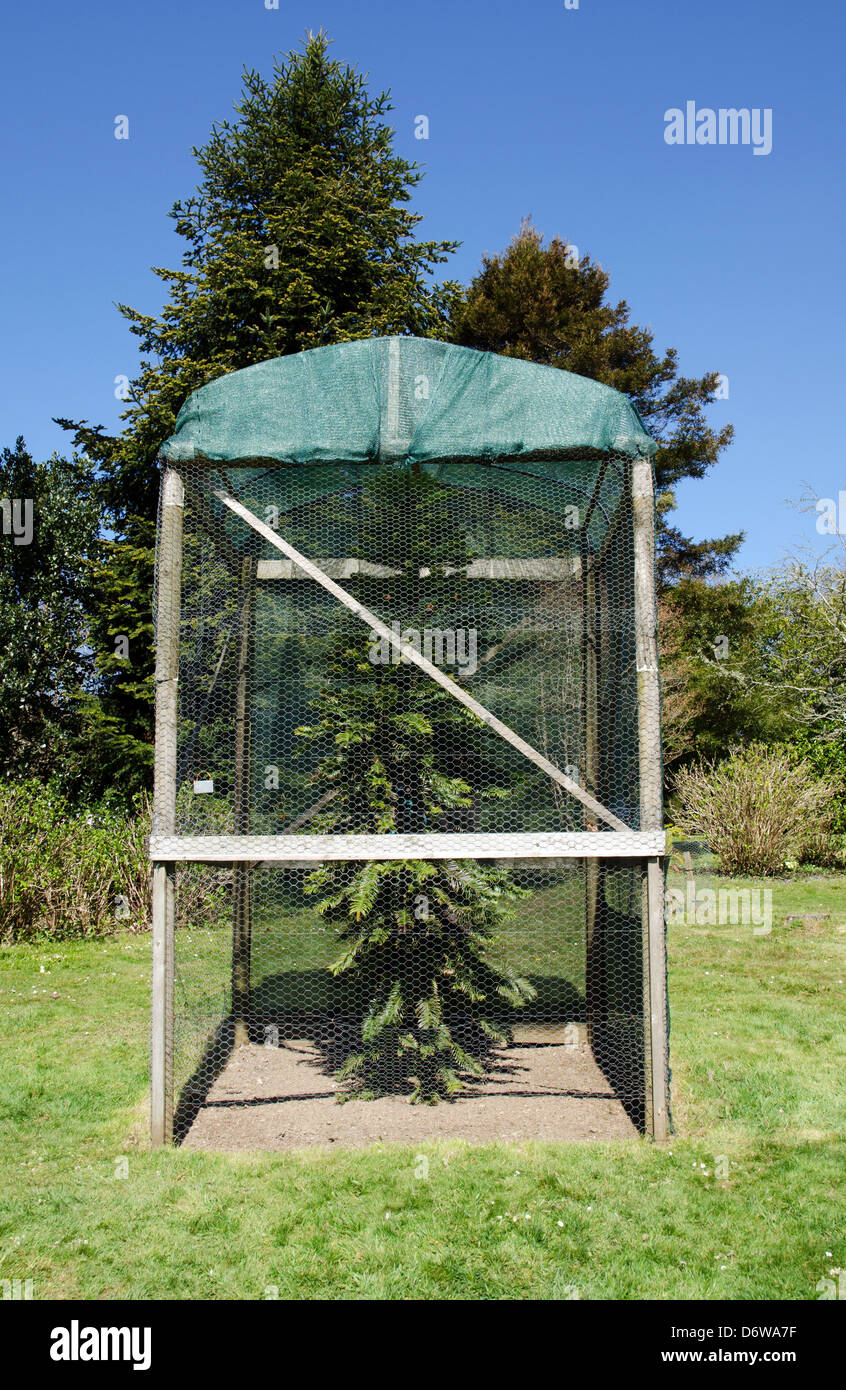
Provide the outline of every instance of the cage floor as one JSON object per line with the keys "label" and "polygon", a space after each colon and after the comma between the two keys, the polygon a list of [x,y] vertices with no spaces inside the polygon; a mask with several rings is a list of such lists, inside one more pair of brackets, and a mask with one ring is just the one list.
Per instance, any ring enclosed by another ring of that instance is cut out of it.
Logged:
{"label": "cage floor", "polygon": [[543,1140],[565,1141],[635,1139],[638,1133],[585,1044],[575,1046],[525,1037],[497,1055],[494,1070],[456,1101],[430,1106],[414,1106],[399,1097],[337,1102],[339,1086],[322,1068],[319,1052],[309,1040],[288,1040],[276,1048],[250,1044],[236,1049],[204,1099],[182,1143],[189,1148],[220,1151],[285,1150],[318,1145],[362,1146],[377,1142],[413,1143],[436,1139],[458,1138],[475,1142]]}

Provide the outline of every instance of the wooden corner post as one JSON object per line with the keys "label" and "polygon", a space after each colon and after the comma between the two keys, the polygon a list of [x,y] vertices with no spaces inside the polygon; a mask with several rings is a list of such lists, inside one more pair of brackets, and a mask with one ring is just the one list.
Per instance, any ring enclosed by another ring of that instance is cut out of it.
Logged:
{"label": "wooden corner post", "polygon": [[[178,472],[167,468],[162,481],[162,501],[157,568],[155,696],[155,742],[153,824],[154,835],[174,835],[177,782],[177,706],[184,486]],[[172,1048],[175,891],[174,864],[154,861],[152,867],[152,1006],[151,1029],[151,1142],[155,1146],[171,1142],[173,1133]]]}
{"label": "wooden corner post", "polygon": [[[599,759],[598,728],[599,712],[598,683],[597,582],[594,558],[590,553],[586,532],[583,526],[581,548],[582,631],[582,727],[583,785],[595,796],[600,797],[603,791],[598,784]],[[585,888],[586,969],[585,982],[586,1020],[590,1047],[597,1047],[601,1037],[601,1031],[607,1020],[607,1001],[605,985],[605,943],[599,909],[601,878],[601,863],[600,859],[584,858]],[[581,823],[586,830],[599,828],[584,809]]]}
{"label": "wooden corner post", "polygon": [[[235,835],[250,835],[250,759],[251,725],[250,690],[254,578],[257,566],[249,555],[242,561],[235,714],[234,825]],[[233,921],[232,990],[233,1043],[237,1047],[249,1043],[252,905],[252,863],[238,862],[233,865]]]}
{"label": "wooden corner post", "polygon": [[[634,590],[638,711],[640,830],[662,829],[662,770],[655,564],[655,509],[652,465],[649,459],[636,459],[632,468],[632,494],[634,541]],[[664,858],[656,857],[646,860],[646,880],[644,888],[644,929],[648,966],[649,1065],[650,1094],[647,1100],[648,1125],[653,1138],[660,1143],[668,1136],[668,1018],[666,988],[666,935],[664,911]]]}

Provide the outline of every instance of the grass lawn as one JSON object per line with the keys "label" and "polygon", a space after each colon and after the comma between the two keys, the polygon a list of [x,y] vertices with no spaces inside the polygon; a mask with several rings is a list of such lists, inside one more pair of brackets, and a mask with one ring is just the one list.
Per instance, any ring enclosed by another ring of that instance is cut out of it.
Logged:
{"label": "grass lawn", "polygon": [[[102,941],[7,946],[0,950],[0,1008],[4,1064],[0,1081],[0,1279],[32,1279],[34,1298],[548,1298],[645,1298],[816,1299],[818,1282],[846,1264],[842,1193],[846,1099],[843,1006],[846,971],[846,878],[829,876],[774,882],[772,933],[756,937],[751,926],[672,925],[669,933],[675,1135],[670,1144],[471,1146],[459,1144],[238,1156],[148,1149],[146,1131],[150,939],[125,935]],[[788,914],[831,913],[826,920],[784,922]],[[729,886],[700,875],[696,886]]]}

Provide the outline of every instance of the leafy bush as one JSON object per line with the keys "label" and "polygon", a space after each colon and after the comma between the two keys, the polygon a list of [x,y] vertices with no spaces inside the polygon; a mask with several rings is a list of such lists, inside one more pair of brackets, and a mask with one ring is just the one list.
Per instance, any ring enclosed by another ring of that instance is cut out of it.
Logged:
{"label": "leafy bush", "polygon": [[801,863],[843,871],[846,866],[846,838],[830,821],[838,819],[836,815],[830,819],[826,820],[811,827],[799,847],[798,858]]}
{"label": "leafy bush", "polygon": [[0,782],[0,940],[19,940],[45,935],[53,938],[104,935],[120,927],[138,931],[147,929],[150,918],[150,874],[145,842],[149,831],[149,809],[146,798],[139,804],[137,816],[128,819],[115,810],[100,808],[89,812],[73,811],[55,788],[32,781]]}
{"label": "leafy bush", "polygon": [[680,771],[675,782],[679,824],[686,832],[703,835],[720,860],[723,873],[757,876],[782,872],[787,860],[806,857],[809,846],[826,842],[836,810],[833,783],[817,776],[807,762],[790,755],[785,748],[757,743],[738,749],[720,763],[703,762]]}

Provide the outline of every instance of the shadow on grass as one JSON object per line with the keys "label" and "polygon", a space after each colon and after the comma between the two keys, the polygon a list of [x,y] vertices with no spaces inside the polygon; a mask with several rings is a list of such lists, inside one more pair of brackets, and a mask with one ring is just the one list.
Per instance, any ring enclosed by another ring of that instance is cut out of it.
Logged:
{"label": "shadow on grass", "polygon": [[191,1128],[199,1112],[207,1103],[208,1094],[217,1078],[226,1067],[234,1047],[234,1021],[230,1013],[222,1019],[209,1040],[201,1058],[188,1080],[181,1089],[174,1113],[173,1138],[175,1144],[181,1144]]}

